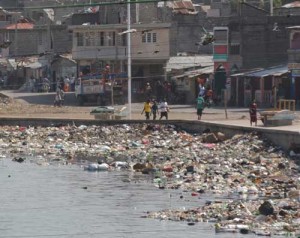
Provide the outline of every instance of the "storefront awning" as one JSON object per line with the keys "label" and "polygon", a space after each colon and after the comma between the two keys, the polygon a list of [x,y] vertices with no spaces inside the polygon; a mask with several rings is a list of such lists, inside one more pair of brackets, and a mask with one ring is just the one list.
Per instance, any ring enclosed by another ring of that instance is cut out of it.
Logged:
{"label": "storefront awning", "polygon": [[288,66],[286,65],[284,66],[279,66],[270,68],[255,70],[250,71],[242,73],[239,73],[231,75],[233,77],[243,76],[246,77],[256,77],[261,78],[269,76],[281,76],[289,72]]}
{"label": "storefront awning", "polygon": [[183,78],[186,77],[190,79],[204,74],[212,74],[214,71],[214,67],[212,66],[208,66],[210,67],[207,67],[200,69],[189,71],[188,71],[183,74],[174,76],[175,79]]}

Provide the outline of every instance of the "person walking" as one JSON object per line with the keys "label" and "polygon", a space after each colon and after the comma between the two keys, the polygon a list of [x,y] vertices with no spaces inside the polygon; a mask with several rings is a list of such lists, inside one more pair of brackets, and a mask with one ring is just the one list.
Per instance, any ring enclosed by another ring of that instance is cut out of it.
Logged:
{"label": "person walking", "polygon": [[201,119],[203,112],[203,111],[205,107],[205,102],[203,97],[199,95],[197,99],[197,112],[198,120],[202,120]]}
{"label": "person walking", "polygon": [[148,99],[144,104],[143,111],[142,109],[141,116],[145,111],[145,115],[147,121],[148,120],[150,119],[151,107],[150,99]]}
{"label": "person walking", "polygon": [[159,105],[160,116],[159,120],[160,120],[164,117],[165,117],[167,121],[168,119],[168,115],[169,109],[168,104],[166,100],[166,99],[162,101],[161,102]]}
{"label": "person walking", "polygon": [[153,120],[156,120],[156,118],[158,111],[158,106],[156,100],[153,100],[153,103],[151,109],[153,117]]}
{"label": "person walking", "polygon": [[156,91],[156,100],[160,101],[163,97],[163,93],[164,89],[162,84],[160,80],[158,82],[157,80]]}
{"label": "person walking", "polygon": [[250,120],[250,124],[252,127],[252,123],[255,123],[255,126],[257,126],[257,105],[255,100],[254,99],[249,108]]}
{"label": "person walking", "polygon": [[63,100],[64,94],[63,90],[59,87],[56,92],[54,103],[54,107],[55,106],[61,107],[63,104]]}
{"label": "person walking", "polygon": [[152,88],[149,82],[147,82],[145,89],[146,96],[148,99],[151,98],[152,90]]}

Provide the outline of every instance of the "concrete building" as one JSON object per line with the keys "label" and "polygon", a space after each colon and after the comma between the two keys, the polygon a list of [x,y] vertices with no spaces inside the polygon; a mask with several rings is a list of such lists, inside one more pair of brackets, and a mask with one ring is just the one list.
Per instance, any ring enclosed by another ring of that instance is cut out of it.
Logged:
{"label": "concrete building", "polygon": [[[132,73],[133,100],[145,100],[144,96],[144,88],[148,81],[155,89],[157,81],[164,81],[167,79],[165,70],[166,64],[170,57],[182,54],[207,54],[212,52],[212,46],[202,46],[196,45],[201,39],[203,32],[203,26],[212,29],[211,24],[206,23],[205,12],[199,12],[191,1],[175,2],[156,4],[152,3],[132,5],[132,21],[131,28],[137,30],[133,33],[131,33]],[[73,47],[72,51],[73,57],[78,63],[78,68],[80,74],[101,72],[105,65],[110,65],[111,72],[116,73],[127,72],[127,51],[126,34],[121,34],[127,30],[126,16],[127,17],[126,5],[124,6],[99,6],[99,17],[94,13],[87,15],[75,13],[71,21],[76,24],[69,27],[73,34]]]}
{"label": "concrete building", "polygon": [[289,40],[290,38],[290,46],[288,50],[288,59],[289,65],[288,63],[289,68],[291,71],[291,81],[290,92],[291,98],[293,98],[298,101],[300,100],[300,26],[295,26],[287,28],[289,29],[290,35]]}
{"label": "concrete building", "polygon": [[[261,106],[266,106],[271,104],[270,99],[270,95],[272,87],[280,85],[275,82],[281,82],[287,93],[289,91],[290,80],[287,71],[288,56],[287,51],[290,47],[289,34],[287,27],[296,25],[300,20],[300,15],[282,16],[270,16],[268,12],[250,5],[246,3],[242,3],[240,7],[240,15],[236,17],[232,17],[228,19],[224,19],[222,24],[215,28],[215,41],[213,45],[213,52],[215,68],[215,77],[214,77],[216,92],[220,99],[224,99],[224,92],[227,91],[228,98],[226,99],[233,105],[248,106],[248,102],[255,98]],[[247,92],[247,78],[250,79],[251,91]],[[258,73],[253,76],[252,72],[258,70],[267,74],[265,76]],[[280,67],[285,67],[285,70],[281,71]],[[263,79],[268,75],[271,79]],[[287,94],[286,99],[293,95]]]}

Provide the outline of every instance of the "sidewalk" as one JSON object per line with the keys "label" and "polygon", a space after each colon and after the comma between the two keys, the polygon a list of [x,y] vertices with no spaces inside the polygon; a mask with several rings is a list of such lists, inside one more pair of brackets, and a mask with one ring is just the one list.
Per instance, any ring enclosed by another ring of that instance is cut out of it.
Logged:
{"label": "sidewalk", "polygon": [[[201,121],[205,122],[222,124],[227,125],[233,125],[251,128],[250,123],[250,118],[249,113],[247,108],[227,108],[227,119],[226,116],[225,109],[220,107],[218,108],[206,108],[203,112],[202,120]],[[193,106],[189,105],[170,105],[169,120],[181,120],[198,121],[197,119],[196,110]],[[297,118],[293,121],[293,125],[286,126],[270,127],[264,127],[263,123],[259,119],[256,127],[263,128],[272,130],[291,131],[295,131],[300,132],[300,111],[295,111],[296,117]],[[142,108],[144,104],[132,104],[132,119],[142,120],[145,119],[144,115],[140,115],[138,108]],[[253,125],[252,128],[256,128]]]}
{"label": "sidewalk", "polygon": [[[10,97],[18,100],[22,102],[21,106],[15,109],[9,108],[0,108],[0,117],[5,118],[40,118],[73,119],[94,120],[94,116],[90,115],[91,110],[98,106],[76,107],[76,100],[74,95],[70,94],[66,103],[66,105],[61,108],[55,108],[52,106],[54,96],[50,93],[31,93],[11,91],[2,91],[2,93]],[[233,125],[250,128],[250,122],[248,108],[227,108],[227,119],[224,108],[220,107],[217,108],[205,108],[201,121],[205,122],[222,124],[227,125]],[[170,105],[169,121],[180,120],[197,121],[196,108],[192,105]],[[262,122],[259,119],[257,127],[260,128],[264,128],[270,130],[293,131],[300,132],[300,111],[296,111],[296,120],[293,121],[293,125],[276,127],[264,127]],[[145,116],[140,114],[143,108],[143,103],[132,103],[132,107],[131,119],[136,120],[145,120]],[[115,108],[122,108],[124,105],[116,105]],[[256,128],[253,125],[252,128]],[[125,105],[128,108],[128,105]]]}

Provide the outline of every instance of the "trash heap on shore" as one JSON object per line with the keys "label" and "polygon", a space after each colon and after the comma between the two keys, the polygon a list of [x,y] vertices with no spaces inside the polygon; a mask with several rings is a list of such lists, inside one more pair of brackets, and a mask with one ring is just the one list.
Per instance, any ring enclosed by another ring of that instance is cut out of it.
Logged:
{"label": "trash heap on shore", "polygon": [[146,217],[165,220],[184,221],[193,224],[197,222],[214,222],[216,232],[227,232],[254,233],[258,235],[276,235],[299,234],[300,227],[299,186],[300,181],[299,170],[297,163],[298,154],[292,152],[292,159],[282,150],[256,134],[243,134],[228,138],[223,133],[212,133],[208,131],[202,134],[191,135],[171,125],[139,124],[131,125],[95,126],[76,125],[45,127],[0,127],[0,148],[2,155],[18,162],[31,161],[41,165],[56,163],[67,164],[85,161],[84,165],[87,170],[113,170],[122,168],[145,174],[152,174],[154,185],[161,189],[179,189],[190,192],[192,196],[201,196],[201,194],[216,194],[226,197],[237,197],[231,200],[207,201],[204,206],[187,210],[177,209],[148,212]]}

